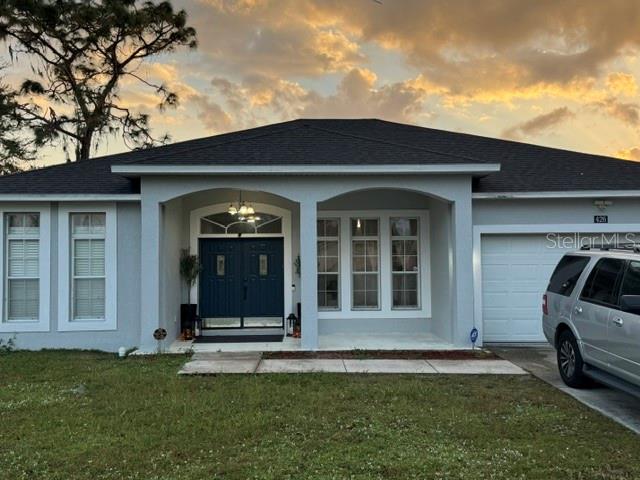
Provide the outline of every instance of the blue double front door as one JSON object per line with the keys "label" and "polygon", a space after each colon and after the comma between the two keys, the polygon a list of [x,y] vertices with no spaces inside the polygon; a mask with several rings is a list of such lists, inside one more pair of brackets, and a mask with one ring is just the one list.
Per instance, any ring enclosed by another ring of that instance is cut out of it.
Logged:
{"label": "blue double front door", "polygon": [[283,238],[225,238],[223,239],[200,239],[199,249],[202,266],[199,282],[199,314],[203,321],[203,328],[246,327],[282,327],[284,323],[284,287]]}

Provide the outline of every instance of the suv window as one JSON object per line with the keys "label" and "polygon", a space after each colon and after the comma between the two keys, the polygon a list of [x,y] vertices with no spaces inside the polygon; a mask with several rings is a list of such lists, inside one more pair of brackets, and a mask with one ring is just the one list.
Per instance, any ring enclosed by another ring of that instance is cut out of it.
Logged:
{"label": "suv window", "polygon": [[625,273],[621,288],[620,296],[625,295],[640,295],[640,262],[636,261],[631,261],[629,264]]}
{"label": "suv window", "polygon": [[591,259],[585,256],[565,255],[560,261],[556,267],[552,275],[547,289],[549,292],[567,296],[571,295],[584,269]]}
{"label": "suv window", "polygon": [[613,305],[617,304],[616,288],[618,283],[618,280],[625,264],[624,260],[608,258],[600,260],[596,265],[590,274],[581,295],[582,300]]}

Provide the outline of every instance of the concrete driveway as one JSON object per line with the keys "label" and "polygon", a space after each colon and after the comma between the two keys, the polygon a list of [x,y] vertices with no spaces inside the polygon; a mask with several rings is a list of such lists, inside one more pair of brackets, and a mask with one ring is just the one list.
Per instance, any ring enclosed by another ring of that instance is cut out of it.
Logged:
{"label": "concrete driveway", "polygon": [[596,385],[592,388],[586,389],[573,389],[566,386],[561,379],[557,369],[555,349],[548,347],[495,347],[490,349],[505,359],[510,361],[544,381],[575,398],[582,403],[640,434],[640,400],[625,393],[600,385]]}

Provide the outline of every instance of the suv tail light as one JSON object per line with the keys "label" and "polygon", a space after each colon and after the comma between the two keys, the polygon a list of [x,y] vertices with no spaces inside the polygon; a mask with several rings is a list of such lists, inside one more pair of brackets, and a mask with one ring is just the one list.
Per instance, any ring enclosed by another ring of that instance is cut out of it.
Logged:
{"label": "suv tail light", "polygon": [[542,310],[544,315],[548,315],[548,301],[547,294],[544,294],[542,298]]}

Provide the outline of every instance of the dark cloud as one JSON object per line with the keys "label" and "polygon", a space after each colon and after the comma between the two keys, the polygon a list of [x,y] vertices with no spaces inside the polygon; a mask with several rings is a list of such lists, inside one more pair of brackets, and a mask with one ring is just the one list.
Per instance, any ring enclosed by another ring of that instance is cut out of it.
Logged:
{"label": "dark cloud", "polygon": [[502,135],[507,138],[514,139],[520,139],[541,133],[575,116],[573,112],[566,107],[559,107],[547,113],[539,115],[522,123],[515,125],[505,130]]}
{"label": "dark cloud", "polygon": [[636,127],[640,124],[640,104],[633,102],[622,102],[616,98],[611,97],[602,101],[594,103],[595,107],[600,110],[603,111],[610,116],[619,120],[629,126]]}

